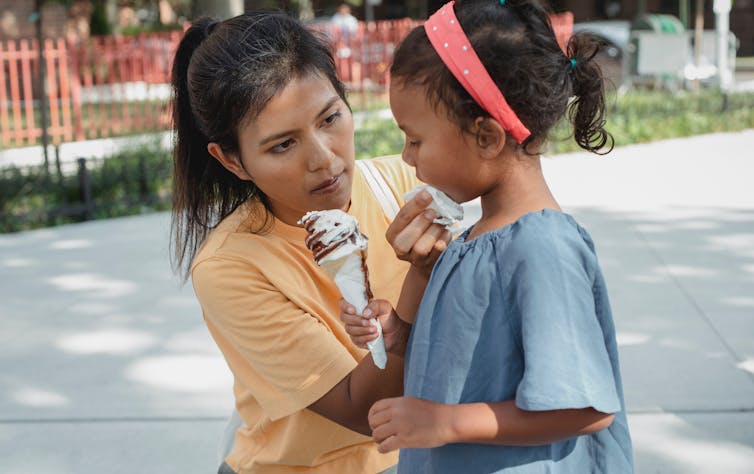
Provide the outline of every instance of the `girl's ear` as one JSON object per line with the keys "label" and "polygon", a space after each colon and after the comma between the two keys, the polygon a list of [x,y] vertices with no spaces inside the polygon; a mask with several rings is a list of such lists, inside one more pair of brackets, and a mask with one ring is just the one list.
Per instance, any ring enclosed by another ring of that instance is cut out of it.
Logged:
{"label": "girl's ear", "polygon": [[246,172],[241,163],[240,158],[235,155],[227,154],[223,151],[219,144],[215,142],[209,142],[207,149],[210,155],[214,157],[219,162],[229,171],[235,175],[240,179],[244,181],[251,181],[251,176]]}
{"label": "girl's ear", "polygon": [[474,127],[476,131],[476,139],[480,154],[484,158],[496,158],[502,151],[506,142],[507,134],[497,120],[487,117],[477,117],[474,122]]}

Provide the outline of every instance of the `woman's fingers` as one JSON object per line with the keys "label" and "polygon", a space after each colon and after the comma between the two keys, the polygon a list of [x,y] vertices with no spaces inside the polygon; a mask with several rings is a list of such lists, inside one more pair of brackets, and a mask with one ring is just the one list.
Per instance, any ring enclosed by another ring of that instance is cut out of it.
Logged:
{"label": "woman's fingers", "polygon": [[390,302],[386,300],[380,299],[372,299],[367,305],[364,311],[362,316],[367,319],[374,318],[378,318],[383,316],[388,315],[392,312],[393,308]]}
{"label": "woman's fingers", "polygon": [[391,304],[385,300],[376,299],[369,302],[362,315],[357,315],[354,307],[343,299],[338,302],[341,310],[340,317],[344,324],[345,329],[354,344],[360,347],[364,348],[368,342],[375,340],[378,337],[379,333],[376,327],[373,323],[372,319],[377,318],[384,318],[393,312]]}
{"label": "woman's fingers", "polygon": [[356,314],[356,310],[354,306],[346,301],[345,299],[341,298],[339,301],[339,308],[342,316],[343,315],[354,315]]}
{"label": "woman's fingers", "polygon": [[367,343],[377,338],[378,334],[377,329],[371,324],[369,320],[357,315],[354,307],[342,298],[339,303],[341,312],[339,317],[344,324],[345,329],[354,344],[359,347],[365,348]]}

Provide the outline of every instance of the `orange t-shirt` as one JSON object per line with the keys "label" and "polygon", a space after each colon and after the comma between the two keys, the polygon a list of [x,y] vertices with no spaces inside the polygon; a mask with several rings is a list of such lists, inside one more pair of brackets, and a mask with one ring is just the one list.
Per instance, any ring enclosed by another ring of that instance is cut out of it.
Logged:
{"label": "orange t-shirt", "polygon": [[[381,455],[371,439],[343,427],[307,409],[354,369],[366,352],[352,344],[339,319],[338,303],[340,294],[332,279],[314,261],[305,244],[306,230],[274,220],[270,232],[259,234],[249,233],[248,216],[256,202],[241,207],[223,220],[209,235],[192,263],[192,280],[207,325],[234,375],[234,388],[237,410],[246,425],[236,432],[235,447],[225,462],[238,473],[377,473],[397,463],[397,453]],[[358,219],[361,231],[370,238],[367,261],[372,290],[375,296],[396,303],[408,264],[398,260],[384,237],[389,221],[357,167],[354,173],[350,214]],[[418,184],[414,174],[397,156],[372,160],[392,189],[399,204],[403,204],[403,194]]]}

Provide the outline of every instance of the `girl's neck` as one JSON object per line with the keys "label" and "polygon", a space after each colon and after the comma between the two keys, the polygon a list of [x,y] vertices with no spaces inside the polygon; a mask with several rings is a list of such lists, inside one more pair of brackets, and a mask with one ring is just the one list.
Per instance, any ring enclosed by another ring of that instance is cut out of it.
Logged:
{"label": "girl's neck", "polygon": [[500,178],[481,198],[482,216],[466,240],[470,240],[484,233],[501,228],[514,222],[526,214],[544,209],[562,210],[554,198],[546,182],[542,171],[539,157],[524,156],[506,159],[508,165],[501,169],[499,174]]}

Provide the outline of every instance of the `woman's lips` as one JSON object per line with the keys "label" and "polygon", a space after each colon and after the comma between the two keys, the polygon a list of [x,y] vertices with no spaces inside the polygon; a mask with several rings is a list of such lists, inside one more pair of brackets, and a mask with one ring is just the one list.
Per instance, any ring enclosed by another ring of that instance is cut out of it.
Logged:
{"label": "woman's lips", "polygon": [[317,194],[330,194],[336,192],[339,188],[342,182],[342,178],[343,174],[342,173],[337,176],[331,178],[323,182],[312,191],[312,193]]}

